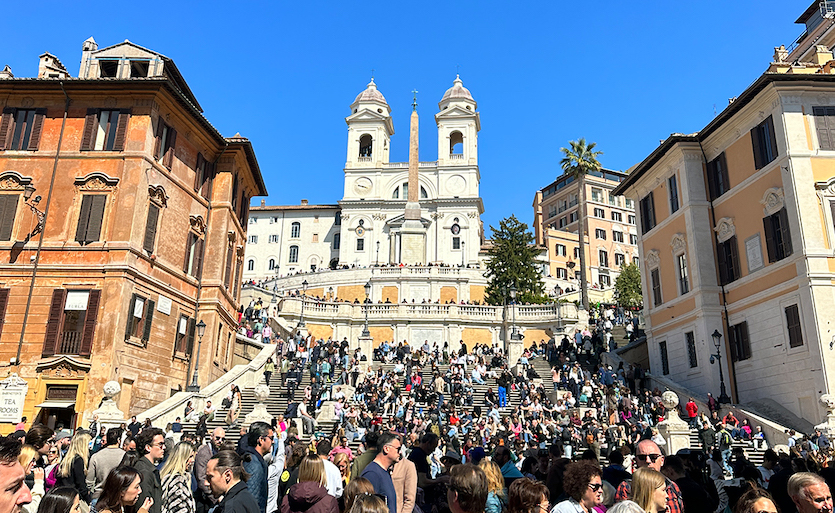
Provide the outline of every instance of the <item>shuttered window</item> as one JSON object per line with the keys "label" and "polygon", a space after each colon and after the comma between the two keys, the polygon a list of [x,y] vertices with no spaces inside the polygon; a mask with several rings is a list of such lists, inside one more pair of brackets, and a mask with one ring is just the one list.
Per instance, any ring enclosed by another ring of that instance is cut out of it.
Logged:
{"label": "shuttered window", "polygon": [[663,303],[662,297],[659,268],[656,268],[651,271],[651,280],[653,300],[653,304],[656,308]]}
{"label": "shuttered window", "polygon": [[19,109],[7,107],[3,109],[3,113],[0,119],[0,150],[19,150],[34,151],[38,150],[41,137],[46,110],[45,108],[35,109]]}
{"label": "shuttered window", "polygon": [[679,201],[678,194],[677,179],[675,174],[674,174],[668,178],[669,199],[670,207],[670,212],[672,213],[676,212],[679,208]]}
{"label": "shuttered window", "polygon": [[793,251],[789,226],[786,208],[784,206],[781,210],[763,219],[764,229],[769,263],[781,260],[791,255]]}
{"label": "shuttered window", "polygon": [[94,195],[83,195],[82,202],[78,222],[76,236],[75,240],[82,244],[93,242],[100,240],[104,212],[107,196],[102,194]]}
{"label": "shuttered window", "polygon": [[751,130],[751,135],[755,164],[755,169],[760,169],[775,159],[778,154],[776,139],[772,116],[770,116]]}
{"label": "shuttered window", "polygon": [[204,241],[199,236],[192,232],[188,233],[187,243],[184,266],[184,272],[191,276],[199,279],[202,271],[202,265]]}
{"label": "shuttered window", "polygon": [[174,344],[175,352],[185,355],[190,355],[193,346],[195,331],[195,319],[190,318],[186,315],[180,315],[176,329],[175,346]]}
{"label": "shuttered window", "polygon": [[656,220],[654,210],[654,205],[653,194],[651,191],[648,195],[640,200],[640,213],[642,221],[641,224],[642,234],[646,233],[656,226]]}
{"label": "shuttered window", "polygon": [[747,320],[743,322],[732,326],[730,326],[729,332],[729,339],[731,351],[731,357],[733,361],[748,360],[751,356],[751,350],[747,324]]}
{"label": "shuttered window", "polygon": [[47,324],[42,352],[43,356],[50,356],[56,354],[69,354],[85,356],[91,356],[101,296],[101,290],[78,291],[76,290],[54,289]]}
{"label": "shuttered window", "polygon": [[724,285],[732,282],[741,277],[741,274],[736,235],[727,240],[717,245],[718,266],[719,273],[720,285]]}
{"label": "shuttered window", "polygon": [[7,241],[11,240],[20,194],[2,194],[0,197],[0,241]]}
{"label": "shuttered window", "polygon": [[5,320],[5,316],[8,304],[9,299],[9,295],[10,289],[0,289],[0,335],[1,337]]}
{"label": "shuttered window", "polygon": [[835,107],[814,107],[813,110],[815,126],[818,139],[818,145],[821,150],[835,150]]}
{"label": "shuttered window", "polygon": [[787,324],[789,339],[789,345],[791,348],[798,347],[803,345],[803,339],[800,319],[798,305],[794,304],[789,306],[784,309]]}
{"label": "shuttered window", "polygon": [[149,209],[146,224],[143,244],[143,248],[147,253],[152,254],[154,253],[158,221],[160,210],[158,206],[153,203],[149,205]]}
{"label": "shuttered window", "polygon": [[707,173],[709,196],[711,201],[716,199],[730,189],[725,153],[724,152],[715,159],[707,164]]}
{"label": "shuttered window", "polygon": [[133,294],[131,298],[130,305],[127,315],[125,338],[127,340],[132,338],[141,340],[143,345],[147,345],[150,335],[155,307],[155,301],[137,294]]}
{"label": "shuttered window", "polygon": [[170,169],[173,162],[177,134],[175,129],[165,123],[160,118],[157,125],[154,156],[156,160],[161,161],[164,166]]}
{"label": "shuttered window", "polygon": [[112,110],[104,109],[88,109],[84,129],[82,134],[81,151],[124,151],[125,143],[131,109]]}
{"label": "shuttered window", "polygon": [[197,162],[195,170],[195,177],[194,190],[199,192],[204,198],[209,199],[211,195],[212,182],[214,173],[214,167],[213,163],[205,159],[202,154],[198,154]]}
{"label": "shuttered window", "polygon": [[666,341],[659,342],[660,360],[661,358],[662,374],[667,375],[670,373],[668,356],[667,345]]}
{"label": "shuttered window", "polygon": [[233,266],[234,250],[234,246],[230,244],[227,249],[226,261],[226,265],[224,279],[226,289],[229,290],[230,288],[232,276]]}
{"label": "shuttered window", "polygon": [[686,332],[685,337],[687,348],[690,368],[695,368],[698,366],[698,362],[695,341],[694,332]]}

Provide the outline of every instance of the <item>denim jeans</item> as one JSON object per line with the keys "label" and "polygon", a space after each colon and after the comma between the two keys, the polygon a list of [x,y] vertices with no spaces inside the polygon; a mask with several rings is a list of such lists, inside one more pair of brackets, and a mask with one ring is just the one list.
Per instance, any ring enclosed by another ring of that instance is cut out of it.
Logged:
{"label": "denim jeans", "polygon": [[508,406],[507,405],[507,391],[505,387],[498,386],[498,392],[499,406],[500,408]]}

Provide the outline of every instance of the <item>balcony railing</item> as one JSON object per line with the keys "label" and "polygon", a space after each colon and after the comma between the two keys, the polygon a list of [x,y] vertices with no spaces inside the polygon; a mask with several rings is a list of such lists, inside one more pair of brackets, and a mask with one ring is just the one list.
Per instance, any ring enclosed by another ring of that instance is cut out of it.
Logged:
{"label": "balcony railing", "polygon": [[464,156],[463,154],[459,154],[451,153],[449,157],[450,160],[464,160]]}
{"label": "balcony railing", "polygon": [[66,331],[62,333],[59,349],[60,354],[65,354],[76,355],[80,353],[83,332],[77,331]]}

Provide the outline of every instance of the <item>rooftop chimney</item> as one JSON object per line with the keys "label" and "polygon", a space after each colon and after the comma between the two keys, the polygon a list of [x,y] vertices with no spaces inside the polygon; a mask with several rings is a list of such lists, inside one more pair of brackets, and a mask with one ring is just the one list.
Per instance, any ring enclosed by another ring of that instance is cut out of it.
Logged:
{"label": "rooftop chimney", "polygon": [[48,52],[46,52],[40,56],[38,71],[38,78],[60,78],[58,79],[68,78],[69,74],[64,66],[58,58]]}
{"label": "rooftop chimney", "polygon": [[261,207],[265,207],[265,199],[261,199]]}
{"label": "rooftop chimney", "polygon": [[308,204],[308,200],[306,199],[302,199],[301,201],[301,205],[303,206],[307,206]]}
{"label": "rooftop chimney", "polygon": [[5,65],[4,69],[0,72],[0,79],[5,79],[14,78],[11,68],[9,65]]}

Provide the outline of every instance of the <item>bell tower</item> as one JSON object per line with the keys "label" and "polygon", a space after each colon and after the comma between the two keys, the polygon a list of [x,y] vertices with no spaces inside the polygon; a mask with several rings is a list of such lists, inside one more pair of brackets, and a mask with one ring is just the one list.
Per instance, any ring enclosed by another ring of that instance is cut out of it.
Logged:
{"label": "bell tower", "polygon": [[390,139],[394,132],[393,124],[390,115],[391,110],[384,97],[377,89],[373,78],[366,88],[359,94],[351,105],[351,114],[345,119],[348,126],[348,138],[346,168],[373,168],[389,162]]}
{"label": "bell tower", "polygon": [[440,112],[435,115],[436,122],[438,127],[438,166],[478,165],[477,153],[477,135],[480,128],[480,117],[476,110],[477,104],[468,89],[464,87],[461,77],[457,75],[452,87],[447,90],[438,105]]}

